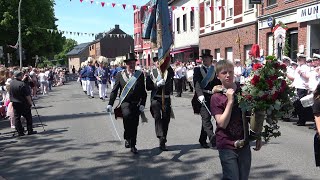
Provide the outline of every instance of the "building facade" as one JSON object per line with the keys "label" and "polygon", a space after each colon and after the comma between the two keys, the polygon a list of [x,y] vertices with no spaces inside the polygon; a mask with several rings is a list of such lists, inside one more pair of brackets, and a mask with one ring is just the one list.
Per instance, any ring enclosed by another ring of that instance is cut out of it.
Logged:
{"label": "building facade", "polygon": [[77,71],[80,67],[81,63],[82,62],[86,61],[89,56],[89,47],[93,44],[91,43],[83,43],[74,47],[71,51],[67,53],[68,63],[69,71],[72,72],[72,71],[73,65]]}
{"label": "building facade", "polygon": [[[142,39],[142,34],[143,32],[145,15],[147,10],[142,7],[141,8],[134,10],[134,51],[138,60],[137,63],[137,64],[148,67],[148,66],[152,66],[152,59],[155,55],[156,56],[157,51],[152,50],[150,41],[146,39]],[[144,5],[147,6],[148,6],[149,3],[148,3]]]}
{"label": "building facade", "polygon": [[264,55],[268,55],[277,54],[277,45],[275,42],[276,38],[272,32],[271,27],[273,21],[273,25],[282,22],[286,27],[286,32],[284,42],[287,51],[283,53],[293,59],[296,59],[296,53],[302,53],[308,56],[312,56],[314,52],[315,53],[319,53],[320,49],[320,5],[319,1],[313,0],[268,0],[259,7],[260,11],[258,19],[259,29],[259,41],[260,47],[263,51]]}
{"label": "building facade", "polygon": [[172,48],[171,55],[174,61],[190,62],[194,62],[199,56],[199,13],[193,8],[198,6],[200,0],[171,0],[170,4],[172,11],[172,27],[174,40],[174,44]]}
{"label": "building facade", "polygon": [[199,49],[210,49],[215,59],[230,59],[228,60],[240,59],[243,61],[249,58],[249,52],[253,44],[257,44],[258,42],[257,28],[258,6],[257,5],[249,4],[249,0],[200,0],[199,4],[200,22],[200,34]]}

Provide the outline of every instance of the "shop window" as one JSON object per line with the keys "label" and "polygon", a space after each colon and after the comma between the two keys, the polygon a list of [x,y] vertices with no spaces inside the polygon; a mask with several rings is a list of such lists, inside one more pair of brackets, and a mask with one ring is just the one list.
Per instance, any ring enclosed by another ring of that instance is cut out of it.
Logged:
{"label": "shop window", "polygon": [[268,47],[268,55],[273,55],[274,54],[273,39],[273,34],[271,33],[267,35]]}
{"label": "shop window", "polygon": [[245,11],[246,11],[250,10],[254,8],[254,4],[250,4],[250,0],[245,0]]}
{"label": "shop window", "polygon": [[267,6],[269,6],[273,5],[277,3],[277,0],[267,0]]}
{"label": "shop window", "polygon": [[183,16],[183,31],[186,32],[187,30],[187,18],[185,13]]}
{"label": "shop window", "polygon": [[190,11],[190,29],[193,30],[194,28],[194,23],[195,25],[194,18],[194,11]]}
{"label": "shop window", "polygon": [[176,29],[177,27],[177,33],[180,34],[180,18],[177,18],[177,24]]}
{"label": "shop window", "polygon": [[291,59],[295,59],[297,58],[298,48],[298,30],[296,29],[291,29],[290,31],[289,29],[287,36],[288,34],[288,39],[287,37],[289,48],[288,55]]}
{"label": "shop window", "polygon": [[218,59],[216,60],[220,59],[221,55],[220,57],[220,49],[215,49],[215,59]]}
{"label": "shop window", "polygon": [[227,61],[228,60],[233,61],[233,51],[232,47],[229,47],[225,49],[225,54],[226,52],[225,56]]}

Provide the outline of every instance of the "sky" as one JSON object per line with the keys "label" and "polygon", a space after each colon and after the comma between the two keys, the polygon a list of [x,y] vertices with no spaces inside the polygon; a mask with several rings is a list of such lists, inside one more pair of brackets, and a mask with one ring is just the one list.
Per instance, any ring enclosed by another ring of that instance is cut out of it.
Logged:
{"label": "sky", "polygon": [[[55,15],[58,20],[56,23],[58,26],[58,30],[71,32],[90,33],[97,33],[109,31],[110,29],[114,28],[115,24],[119,24],[121,29],[128,34],[133,35],[134,30],[133,17],[133,9],[132,5],[142,6],[148,2],[148,0],[92,0],[94,1],[91,5],[91,0],[84,0],[81,4],[80,0],[55,0]],[[65,37],[75,39],[79,44],[81,43],[90,42],[94,40],[94,36],[83,35],[83,36],[64,34]],[[112,3],[120,4],[112,8]],[[122,4],[127,4],[126,8],[124,11]],[[101,2],[106,2],[103,8]]]}

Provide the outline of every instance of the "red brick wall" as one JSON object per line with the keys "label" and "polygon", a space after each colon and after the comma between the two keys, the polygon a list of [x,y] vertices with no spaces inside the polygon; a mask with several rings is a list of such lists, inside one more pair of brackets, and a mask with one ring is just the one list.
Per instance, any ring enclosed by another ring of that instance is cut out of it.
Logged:
{"label": "red brick wall", "polygon": [[199,12],[200,10],[200,28],[203,27],[204,27],[204,12],[203,8],[204,10],[203,6],[204,8],[204,3],[200,3],[199,8],[200,6]]}
{"label": "red brick wall", "polygon": [[[294,23],[286,24],[289,30],[295,28],[299,29],[298,30],[298,46],[300,45],[304,45],[306,49],[307,43],[307,24],[308,23],[304,22],[299,24],[298,23]],[[259,37],[260,41],[259,44],[260,48],[264,50],[264,55],[266,55],[269,53],[267,52],[268,46],[268,34],[271,33],[271,29],[269,28],[258,31],[260,32]]]}
{"label": "red brick wall", "polygon": [[[264,15],[272,13],[283,10],[293,7],[294,7],[310,2],[315,0],[297,0],[290,2],[287,0],[277,0],[277,6],[273,8],[269,9],[268,10],[267,4],[265,4],[263,12],[265,13],[261,14],[262,13],[261,9],[262,7],[260,4],[260,15]],[[265,1],[266,3],[266,0]],[[286,3],[287,2],[289,3]]]}
{"label": "red brick wall", "polygon": [[[202,49],[211,49],[213,55],[215,49],[221,48],[220,49],[220,53],[222,58],[225,58],[225,48],[230,47],[232,47],[233,51],[233,58],[235,59],[239,59],[239,47],[237,43],[236,44],[236,39],[238,35],[238,33],[237,29],[232,29],[234,30],[231,30],[214,34],[202,37],[200,37],[199,47],[200,51]],[[255,24],[247,26],[240,28],[239,29],[239,34],[241,39],[240,50],[241,54],[241,58],[243,59],[245,54],[244,49],[244,45],[246,45],[255,44],[256,34],[255,35],[256,28]]]}
{"label": "red brick wall", "polygon": [[225,11],[226,11],[224,7],[226,3],[225,4],[225,0],[220,0],[222,1],[221,6],[222,4],[221,10],[219,10],[219,7],[217,7],[218,9],[217,10],[221,12],[219,13],[222,13],[221,18],[221,20],[225,20]]}
{"label": "red brick wall", "polygon": [[242,14],[242,3],[243,1],[238,0],[234,0],[234,16],[236,16]]}
{"label": "red brick wall", "polygon": [[211,6],[213,7],[211,13],[211,23],[214,24],[214,13],[215,9],[214,6],[215,8],[214,3],[215,0],[211,0]]}

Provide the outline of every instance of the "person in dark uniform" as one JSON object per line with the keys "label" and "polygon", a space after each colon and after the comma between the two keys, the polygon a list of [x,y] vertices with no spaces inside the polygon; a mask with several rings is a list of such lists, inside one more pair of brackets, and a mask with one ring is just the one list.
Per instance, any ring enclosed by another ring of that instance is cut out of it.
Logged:
{"label": "person in dark uniform", "polygon": [[[10,101],[12,102],[14,113],[15,123],[15,127],[17,131],[19,136],[24,136],[24,129],[21,122],[21,116],[25,117],[27,123],[27,127],[28,135],[35,134],[38,132],[34,131],[32,125],[32,118],[31,109],[32,105],[31,92],[29,88],[22,80],[23,78],[23,73],[20,71],[15,71],[14,74],[14,79],[10,84],[10,92],[9,90],[10,97]],[[25,76],[29,76],[26,73]]]}
{"label": "person in dark uniform", "polygon": [[[199,106],[197,107],[192,107],[195,109],[199,109],[199,114],[201,115],[202,121],[201,132],[199,140],[200,145],[204,148],[209,148],[209,147],[206,141],[208,136],[213,148],[215,145],[215,135],[213,130],[213,126],[211,122],[211,114],[207,111],[210,110],[210,103],[211,97],[213,93],[212,92],[213,87],[217,85],[221,85],[221,81],[217,79],[214,66],[212,65],[213,57],[211,54],[211,50],[207,49],[202,49],[200,58],[201,57],[203,61],[202,65],[194,68],[194,75],[193,80],[195,89],[195,93],[194,100],[196,97],[197,104],[192,106]],[[203,103],[205,103],[207,107],[205,107]]]}
{"label": "person in dark uniform", "polygon": [[[149,76],[146,79],[146,86],[147,90],[151,90],[151,101],[150,110],[152,115],[155,120],[155,127],[156,135],[159,140],[159,148],[164,151],[168,151],[168,150],[165,144],[167,141],[167,136],[168,130],[171,114],[171,102],[170,95],[172,91],[171,87],[173,82],[174,73],[173,69],[169,66],[169,67],[164,74],[163,78],[158,61],[158,57],[154,57],[153,60],[156,64],[157,67],[152,69]],[[164,91],[164,105],[162,97],[163,89]]]}
{"label": "person in dark uniform", "polygon": [[[131,148],[131,152],[135,154],[138,153],[136,148],[137,130],[139,122],[139,117],[140,113],[144,111],[147,95],[145,87],[145,79],[144,75],[141,71],[135,70],[135,64],[137,60],[134,53],[129,53],[124,61],[126,64],[126,69],[117,73],[115,83],[110,95],[110,99],[109,103],[107,107],[107,112],[112,112],[112,107],[117,96],[119,88],[122,90],[120,97],[120,101],[122,98],[121,107],[123,118],[124,131],[125,147],[127,148]],[[122,96],[124,90],[128,92],[126,96]],[[135,82],[131,80],[137,78]],[[131,88],[127,88],[131,85],[132,84]]]}

